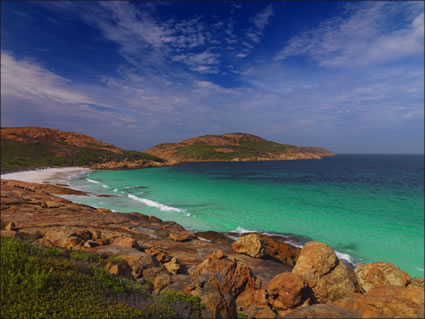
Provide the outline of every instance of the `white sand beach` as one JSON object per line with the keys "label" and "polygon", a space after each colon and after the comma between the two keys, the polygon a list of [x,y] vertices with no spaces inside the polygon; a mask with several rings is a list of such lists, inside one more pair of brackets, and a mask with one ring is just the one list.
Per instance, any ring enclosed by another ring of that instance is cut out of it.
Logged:
{"label": "white sand beach", "polygon": [[65,167],[63,168],[51,168],[41,169],[19,172],[3,174],[1,175],[1,179],[7,179],[38,183],[45,183],[43,182],[56,183],[65,182],[70,176],[87,173],[91,169],[80,167]]}

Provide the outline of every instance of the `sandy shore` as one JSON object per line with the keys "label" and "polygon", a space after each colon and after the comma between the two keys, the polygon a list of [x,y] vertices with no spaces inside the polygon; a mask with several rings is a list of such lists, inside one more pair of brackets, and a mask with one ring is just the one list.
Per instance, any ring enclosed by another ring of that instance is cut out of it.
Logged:
{"label": "sandy shore", "polygon": [[66,181],[69,177],[74,175],[86,173],[90,171],[90,169],[81,167],[65,167],[63,168],[52,168],[42,169],[27,171],[12,173],[2,174],[0,179],[9,180],[15,180],[28,182],[39,183],[49,182],[52,183],[58,183]]}

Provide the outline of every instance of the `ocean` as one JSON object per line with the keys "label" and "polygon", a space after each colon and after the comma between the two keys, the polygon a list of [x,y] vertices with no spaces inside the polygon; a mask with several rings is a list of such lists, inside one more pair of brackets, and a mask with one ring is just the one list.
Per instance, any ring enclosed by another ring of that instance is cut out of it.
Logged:
{"label": "ocean", "polygon": [[391,262],[413,276],[424,277],[424,155],[338,155],[321,160],[275,161],[265,162],[229,162],[189,163],[172,167],[130,170],[106,171],[92,171],[87,174],[71,177],[68,182],[73,187],[96,194],[107,194],[113,197],[79,196],[66,196],[74,201],[121,212],[138,212],[177,222],[189,229],[198,231],[211,230],[222,232],[237,232],[256,231],[286,236],[290,242],[299,246],[310,240],[325,242],[338,252],[338,256],[355,264],[382,261]]}

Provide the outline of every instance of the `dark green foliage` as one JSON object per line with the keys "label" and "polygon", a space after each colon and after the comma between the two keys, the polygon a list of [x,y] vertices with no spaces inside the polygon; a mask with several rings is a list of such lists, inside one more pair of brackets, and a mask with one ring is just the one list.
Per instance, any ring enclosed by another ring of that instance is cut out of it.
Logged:
{"label": "dark green foliage", "polygon": [[[120,161],[126,159],[131,161],[140,160],[150,160],[159,162],[163,162],[163,160],[153,155],[145,153],[133,151],[125,151],[122,153],[118,153],[94,147],[79,147],[68,144],[63,141],[45,139],[37,142],[22,142],[11,139],[1,138],[1,172],[17,170],[58,166],[84,166],[111,161]],[[61,154],[60,156],[55,154]]]}
{"label": "dark green foliage", "polygon": [[190,296],[186,294],[172,291],[164,291],[161,295],[160,297],[162,301],[167,303],[169,304],[173,304],[177,306],[182,303],[185,304],[190,304],[191,306],[191,311],[194,315],[198,317],[201,315],[201,311],[203,307],[201,303],[200,298],[195,296]]}
{"label": "dark green foliage", "polygon": [[44,249],[16,239],[2,237],[0,242],[1,256],[1,305],[0,318],[131,318],[179,318],[178,312],[174,310],[176,302],[183,302],[196,311],[201,305],[191,297],[177,295],[173,297],[168,296],[152,297],[142,290],[141,286],[135,282],[119,277],[112,276],[103,269],[98,256],[94,255],[90,257],[85,253],[67,252],[57,248]]}

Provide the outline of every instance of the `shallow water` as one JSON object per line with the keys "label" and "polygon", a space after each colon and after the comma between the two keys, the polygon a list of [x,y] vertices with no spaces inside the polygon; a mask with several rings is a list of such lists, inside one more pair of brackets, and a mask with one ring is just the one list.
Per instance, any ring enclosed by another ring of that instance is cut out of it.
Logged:
{"label": "shallow water", "polygon": [[173,220],[188,228],[196,230],[235,231],[242,232],[248,230],[296,235],[303,242],[312,239],[325,242],[354,263],[384,261],[393,263],[413,276],[424,277],[424,155],[339,155],[319,161],[314,160],[236,163],[190,163],[174,167],[119,171],[97,171],[71,178],[70,182],[74,187],[99,194],[116,195],[108,198],[90,197],[72,197],[73,200],[97,207],[103,207],[123,212],[136,211],[168,220]]}

